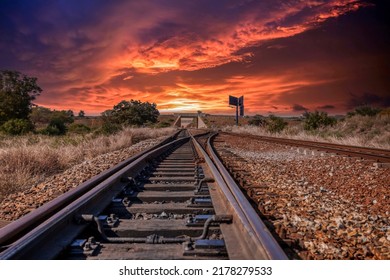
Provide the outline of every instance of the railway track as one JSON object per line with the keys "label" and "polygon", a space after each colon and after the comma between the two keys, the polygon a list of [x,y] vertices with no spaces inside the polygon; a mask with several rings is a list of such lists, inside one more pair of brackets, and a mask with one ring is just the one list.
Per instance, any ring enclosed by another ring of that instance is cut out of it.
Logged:
{"label": "railway track", "polygon": [[[191,137],[184,129],[173,139],[166,143],[128,160],[108,174],[92,179],[75,190],[72,195],[66,194],[50,205],[37,210],[19,220],[0,229],[0,259],[287,259],[286,255],[239,189],[205,139],[209,138],[207,134]],[[203,150],[206,146],[211,157]]]}
{"label": "railway track", "polygon": [[222,132],[221,134],[238,136],[253,139],[265,141],[273,143],[285,144],[286,145],[307,148],[313,150],[318,150],[327,152],[337,154],[353,157],[358,157],[364,159],[372,160],[376,162],[386,163],[390,163],[390,150],[381,149],[365,147],[352,146],[330,143],[301,140],[282,138],[275,137],[261,136],[249,134],[243,134]]}
{"label": "railway track", "polygon": [[312,153],[305,148],[308,153],[302,154],[288,147],[286,143],[274,145],[276,141],[265,141],[259,137],[250,137],[240,134],[220,133],[211,141],[218,151],[218,155],[241,188],[259,211],[264,222],[273,233],[286,243],[295,255],[289,253],[289,258],[314,259],[389,259],[390,237],[388,213],[389,183],[389,169],[372,166],[371,160],[351,158],[340,156]]}

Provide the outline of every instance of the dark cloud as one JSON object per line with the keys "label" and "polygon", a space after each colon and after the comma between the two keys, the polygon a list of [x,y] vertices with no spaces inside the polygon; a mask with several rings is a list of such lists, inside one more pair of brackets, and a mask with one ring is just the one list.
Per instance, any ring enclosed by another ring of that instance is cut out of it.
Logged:
{"label": "dark cloud", "polygon": [[292,111],[297,112],[304,111],[308,111],[309,109],[303,106],[298,104],[295,104],[291,107]]}
{"label": "dark cloud", "polygon": [[381,96],[376,94],[365,92],[364,94],[358,95],[351,93],[350,94],[350,98],[347,103],[346,105],[347,109],[353,109],[360,106],[370,106],[389,107],[390,105],[390,97],[389,95],[385,96]]}
{"label": "dark cloud", "polygon": [[337,108],[333,105],[325,105],[317,107],[317,109],[324,110],[331,109],[333,109]]}

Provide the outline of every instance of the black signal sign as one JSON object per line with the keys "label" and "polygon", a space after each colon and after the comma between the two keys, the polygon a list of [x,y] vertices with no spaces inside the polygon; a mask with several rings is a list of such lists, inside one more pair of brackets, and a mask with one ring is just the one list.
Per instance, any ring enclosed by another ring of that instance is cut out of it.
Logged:
{"label": "black signal sign", "polygon": [[238,98],[233,96],[230,96],[229,94],[229,105],[236,106],[238,105]]}
{"label": "black signal sign", "polygon": [[244,102],[244,96],[242,96],[238,98],[238,106],[243,106]]}
{"label": "black signal sign", "polygon": [[238,115],[243,116],[244,116],[244,96],[239,97],[230,96],[229,94],[229,105],[232,106],[236,106],[236,125],[238,125]]}
{"label": "black signal sign", "polygon": [[244,106],[242,106],[244,105],[240,106],[239,110],[240,109],[239,115],[241,116],[244,116]]}

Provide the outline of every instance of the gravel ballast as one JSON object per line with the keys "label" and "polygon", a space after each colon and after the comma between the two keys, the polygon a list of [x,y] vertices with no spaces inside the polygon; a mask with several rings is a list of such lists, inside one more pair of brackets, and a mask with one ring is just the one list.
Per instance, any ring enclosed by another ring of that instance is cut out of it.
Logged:
{"label": "gravel ballast", "polygon": [[315,152],[308,150],[293,148],[236,136],[223,135],[216,138],[215,145],[224,163],[229,165],[231,173],[235,173],[238,180],[245,179],[244,188],[254,201],[263,216],[267,218],[267,222],[274,231],[293,248],[299,258],[310,259],[390,259],[390,169],[376,166],[370,161]]}
{"label": "gravel ballast", "polygon": [[59,174],[49,177],[43,182],[24,191],[9,195],[0,203],[0,220],[7,221],[13,221],[25,215],[35,209],[77,186],[103,171],[108,169],[126,159],[161,142],[166,136],[154,139],[150,139],[142,141],[127,148],[125,148],[98,156],[90,160],[85,161],[70,168]]}

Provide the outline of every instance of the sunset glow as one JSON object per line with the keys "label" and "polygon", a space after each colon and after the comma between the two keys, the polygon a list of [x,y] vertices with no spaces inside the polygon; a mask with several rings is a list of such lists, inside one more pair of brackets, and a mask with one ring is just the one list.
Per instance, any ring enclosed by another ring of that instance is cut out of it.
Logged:
{"label": "sunset glow", "polygon": [[98,114],[123,100],[137,99],[143,101],[155,102],[160,112],[189,111],[202,111],[212,113],[233,113],[227,102],[228,95],[245,96],[246,114],[266,114],[270,112],[283,115],[302,114],[302,108],[313,110],[321,108],[331,113],[342,113],[350,109],[353,104],[366,103],[371,100],[374,105],[389,106],[389,80],[386,74],[389,69],[388,22],[380,18],[381,1],[329,0],[301,1],[297,0],[221,1],[167,1],[159,0],[137,1],[29,1],[17,0],[0,2],[1,30],[2,38],[0,42],[0,68],[16,70],[38,78],[38,82],[44,91],[35,103],[55,109],[83,110],[88,114]]}

